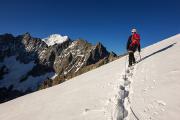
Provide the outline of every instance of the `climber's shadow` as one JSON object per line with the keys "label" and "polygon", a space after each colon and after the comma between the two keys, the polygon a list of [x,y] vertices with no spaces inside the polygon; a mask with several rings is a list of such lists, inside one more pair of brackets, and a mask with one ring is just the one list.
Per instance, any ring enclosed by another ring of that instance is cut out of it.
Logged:
{"label": "climber's shadow", "polygon": [[151,56],[166,50],[174,46],[176,43],[172,43],[174,44],[171,44],[155,52],[153,52],[153,53],[142,58],[141,59],[139,62],[140,62],[150,57],[151,57]]}

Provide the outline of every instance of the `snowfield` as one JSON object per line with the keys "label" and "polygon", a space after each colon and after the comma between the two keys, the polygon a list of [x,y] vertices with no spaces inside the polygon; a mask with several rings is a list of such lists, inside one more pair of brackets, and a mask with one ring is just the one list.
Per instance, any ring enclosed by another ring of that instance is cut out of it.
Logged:
{"label": "snowfield", "polygon": [[[180,120],[180,70],[180,34],[179,34],[150,46],[142,50],[141,55],[142,60],[127,72],[127,63],[125,66],[125,61],[127,61],[127,56],[121,58],[108,64],[74,78],[68,81],[56,86],[20,97],[0,105],[0,120],[71,120],[145,120]],[[140,58],[138,53],[135,55],[137,60]],[[124,81],[125,75],[127,79]]]}
{"label": "snowfield", "polygon": [[2,87],[9,88],[12,84],[14,90],[18,90],[24,92],[29,89],[34,90],[36,90],[39,84],[41,83],[48,78],[52,78],[55,77],[55,73],[54,72],[50,72],[40,76],[35,77],[31,76],[28,76],[26,80],[22,82],[20,82],[20,79],[27,75],[28,72],[35,66],[34,61],[29,62],[31,63],[25,64],[21,63],[20,61],[16,60],[16,56],[10,56],[12,57],[7,57],[5,58],[3,63],[0,63],[0,66],[5,65],[8,69],[8,74],[6,74],[2,77],[4,78],[0,80],[0,87]]}

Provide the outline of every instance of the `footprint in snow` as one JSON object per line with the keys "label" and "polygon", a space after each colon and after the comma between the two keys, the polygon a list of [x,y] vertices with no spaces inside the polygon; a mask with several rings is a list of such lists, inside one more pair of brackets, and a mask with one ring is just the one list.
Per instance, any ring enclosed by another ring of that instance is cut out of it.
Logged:
{"label": "footprint in snow", "polygon": [[153,115],[158,115],[158,112],[154,112]]}
{"label": "footprint in snow", "polygon": [[123,90],[125,90],[125,87],[121,85],[120,84],[120,89]]}
{"label": "footprint in snow", "polygon": [[127,81],[124,81],[124,85],[127,86],[131,83],[129,80],[125,80]]}
{"label": "footprint in snow", "polygon": [[132,77],[133,75],[133,73],[128,73],[128,75],[127,73],[128,77]]}
{"label": "footprint in snow", "polygon": [[84,115],[87,114],[88,110],[89,111],[91,110],[89,108],[85,108],[83,112]]}
{"label": "footprint in snow", "polygon": [[86,112],[91,111],[89,110],[91,109],[87,108],[83,111]]}
{"label": "footprint in snow", "polygon": [[164,101],[160,100],[156,100],[157,103],[162,106],[166,106],[166,103]]}
{"label": "footprint in snow", "polygon": [[148,88],[147,86],[144,90],[143,88],[144,94],[148,89]]}

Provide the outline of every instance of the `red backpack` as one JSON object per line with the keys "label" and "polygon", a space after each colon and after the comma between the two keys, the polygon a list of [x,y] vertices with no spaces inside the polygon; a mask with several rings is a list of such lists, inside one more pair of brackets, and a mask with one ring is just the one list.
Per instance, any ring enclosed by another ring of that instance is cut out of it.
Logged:
{"label": "red backpack", "polygon": [[140,35],[136,33],[132,35],[130,47],[131,45],[131,47],[138,46],[140,45]]}

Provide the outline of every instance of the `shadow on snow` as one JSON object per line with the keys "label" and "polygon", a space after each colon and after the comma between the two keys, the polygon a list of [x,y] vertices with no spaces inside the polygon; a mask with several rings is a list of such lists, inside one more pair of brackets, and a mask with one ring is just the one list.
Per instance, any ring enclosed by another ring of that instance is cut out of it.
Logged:
{"label": "shadow on snow", "polygon": [[152,53],[152,54],[146,56],[141,59],[140,62],[150,57],[151,57],[151,56],[166,50],[174,46],[176,43],[174,43],[172,44],[167,46],[157,51]]}

